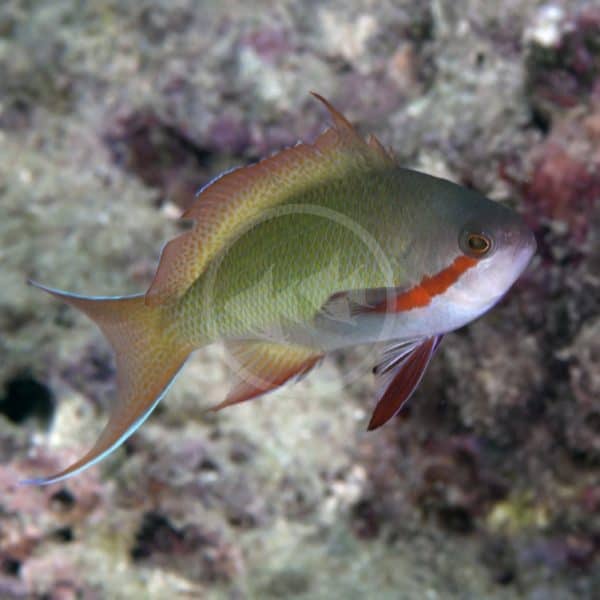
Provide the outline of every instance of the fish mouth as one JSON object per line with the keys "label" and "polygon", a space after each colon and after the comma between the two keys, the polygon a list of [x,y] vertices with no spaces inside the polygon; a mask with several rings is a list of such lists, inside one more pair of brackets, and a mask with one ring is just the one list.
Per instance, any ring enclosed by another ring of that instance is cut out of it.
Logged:
{"label": "fish mouth", "polygon": [[515,279],[519,277],[523,271],[527,268],[537,250],[537,242],[533,233],[525,223],[521,223],[519,241],[516,245],[514,253],[514,257],[516,270],[516,275]]}
{"label": "fish mouth", "polygon": [[483,297],[487,296],[486,305],[486,310],[496,304],[503,298],[529,265],[537,249],[537,242],[532,232],[523,221],[519,220],[504,231],[501,239],[502,243],[498,251],[484,267],[482,263],[480,274],[484,276],[487,280],[484,287]]}
{"label": "fish mouth", "polygon": [[537,242],[532,232],[523,221],[508,234],[507,247],[498,258],[498,265],[497,294],[493,301],[493,304],[497,303],[508,291],[519,278],[529,265],[537,249]]}

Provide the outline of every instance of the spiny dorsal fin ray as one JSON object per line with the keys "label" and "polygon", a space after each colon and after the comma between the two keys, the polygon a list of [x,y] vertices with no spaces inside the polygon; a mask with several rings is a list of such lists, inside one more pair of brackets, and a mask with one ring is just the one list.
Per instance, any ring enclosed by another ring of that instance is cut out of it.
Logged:
{"label": "spiny dorsal fin ray", "polygon": [[365,171],[393,166],[394,160],[374,137],[370,137],[368,142],[363,139],[345,117],[320,95],[312,94],[328,108],[333,126],[324,132],[311,144],[299,143],[255,164],[229,171],[203,188],[182,218],[195,220],[194,228],[165,244],[154,279],[145,296],[146,305],[157,305],[177,299],[187,290],[204,270],[211,259],[238,233],[264,210],[281,204],[292,195],[329,178],[342,176],[351,169]]}
{"label": "spiny dorsal fin ray", "polygon": [[273,390],[295,377],[301,377],[310,371],[319,361],[323,355],[317,351],[306,347],[286,345],[265,341],[255,340],[228,342],[227,347],[231,354],[236,372],[237,382],[224,401],[211,409],[217,411],[223,408],[246,401]]}

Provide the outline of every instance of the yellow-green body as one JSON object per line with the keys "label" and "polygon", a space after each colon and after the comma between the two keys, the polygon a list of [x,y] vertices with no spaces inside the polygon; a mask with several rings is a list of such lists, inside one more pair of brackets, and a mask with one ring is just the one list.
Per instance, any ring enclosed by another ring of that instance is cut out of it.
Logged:
{"label": "yellow-green body", "polygon": [[[452,220],[469,210],[469,205],[489,201],[475,193],[428,175],[396,167],[365,170],[316,182],[263,212],[237,232],[210,262],[173,308],[178,330],[183,337],[198,346],[220,339],[244,339],[265,338],[291,342],[297,337],[306,343],[301,327],[311,328],[328,299],[340,291],[379,288],[407,288],[447,265],[455,256],[456,236]],[[448,210],[448,221],[439,220],[440,205]],[[331,345],[313,336],[313,344],[331,349]],[[360,337],[350,336],[346,341],[348,345],[360,343]]]}
{"label": "yellow-green body", "polygon": [[219,339],[255,337],[257,333],[270,333],[279,326],[287,324],[310,324],[331,295],[342,290],[398,285],[406,280],[406,267],[398,259],[406,243],[393,224],[398,223],[403,203],[393,200],[394,172],[372,173],[371,178],[353,177],[320,183],[268,210],[238,234],[214,259],[179,301],[180,316],[178,322],[183,335],[198,345]]}

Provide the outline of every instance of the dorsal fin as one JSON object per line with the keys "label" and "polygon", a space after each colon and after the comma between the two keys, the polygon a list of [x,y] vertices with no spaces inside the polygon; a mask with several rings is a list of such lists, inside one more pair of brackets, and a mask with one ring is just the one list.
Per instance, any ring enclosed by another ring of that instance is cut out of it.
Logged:
{"label": "dorsal fin", "polygon": [[175,300],[185,292],[205,269],[208,263],[224,245],[265,210],[282,203],[292,195],[329,178],[342,176],[350,170],[369,170],[393,166],[394,160],[373,136],[366,142],[342,114],[320,95],[312,94],[328,108],[333,126],[324,132],[311,144],[299,143],[255,164],[229,171],[207,185],[199,192],[193,205],[184,213],[183,218],[195,220],[195,226],[189,231],[175,238],[165,245],[154,279],[145,296],[146,305],[156,305]]}

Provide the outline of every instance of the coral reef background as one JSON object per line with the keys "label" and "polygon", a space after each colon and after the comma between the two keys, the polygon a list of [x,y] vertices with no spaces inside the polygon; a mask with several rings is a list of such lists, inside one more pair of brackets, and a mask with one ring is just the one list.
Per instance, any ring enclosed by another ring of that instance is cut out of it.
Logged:
{"label": "coral reef background", "polygon": [[[0,598],[356,598],[399,599],[471,598],[586,599],[600,586],[600,5],[593,0],[443,0],[225,1],[3,0],[0,13]],[[307,93],[311,89],[328,97],[365,133],[374,132],[405,164],[473,187],[522,211],[536,234],[540,250],[529,270],[500,305],[473,325],[447,337],[410,406],[392,424],[370,435],[364,431],[372,401],[370,375],[347,382],[343,374],[361,361],[361,352],[348,352],[325,363],[296,386],[215,415],[203,411],[224,397],[230,381],[222,348],[199,350],[156,413],[112,458],[65,483],[42,488],[15,486],[18,478],[55,471],[88,448],[103,424],[115,384],[110,350],[92,323],[25,284],[27,278],[77,292],[108,295],[142,291],[151,279],[161,247],[181,227],[176,219],[201,185],[226,168],[251,162],[299,139],[312,140],[322,128],[326,115]]]}

